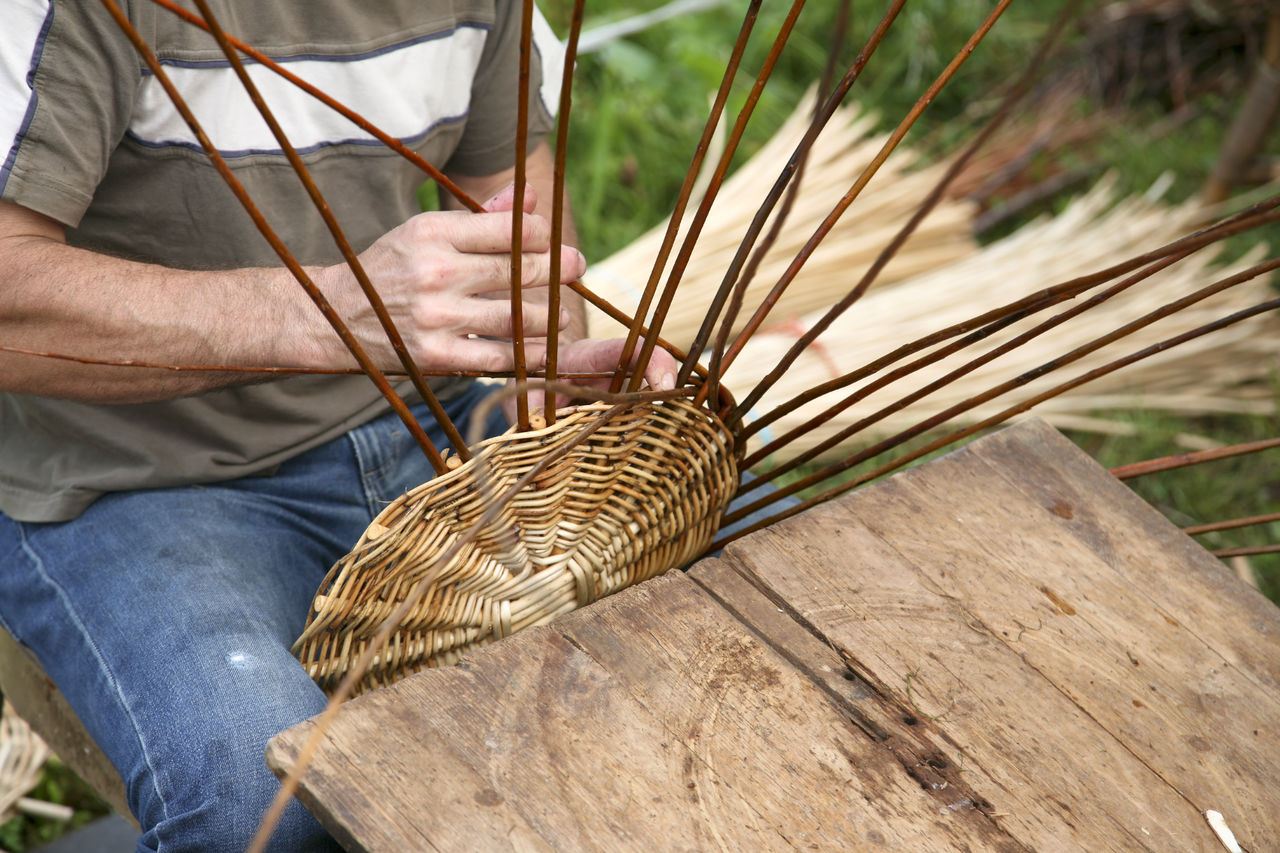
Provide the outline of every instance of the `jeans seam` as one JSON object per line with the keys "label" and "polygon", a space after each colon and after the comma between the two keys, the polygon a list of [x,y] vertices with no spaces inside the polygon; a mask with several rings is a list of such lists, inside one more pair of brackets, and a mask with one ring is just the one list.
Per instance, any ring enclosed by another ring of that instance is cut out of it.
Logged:
{"label": "jeans seam", "polygon": [[91,651],[99,669],[106,677],[116,698],[127,713],[130,725],[147,768],[151,786],[160,802],[164,821],[169,819],[167,799],[160,789],[157,771],[153,763],[145,740],[141,735],[131,703],[126,698],[112,669],[108,664],[63,587],[46,571],[42,559],[28,540],[25,524],[17,523],[23,552],[28,555],[40,577],[54,590],[63,609],[68,616],[69,622],[80,635]]}
{"label": "jeans seam", "polygon": [[352,430],[345,434],[352,446],[358,472],[358,479],[361,491],[365,499],[366,509],[369,513],[371,518],[377,515],[375,507],[376,500],[366,476],[369,462],[368,454],[362,446],[361,440],[357,437],[356,430]]}

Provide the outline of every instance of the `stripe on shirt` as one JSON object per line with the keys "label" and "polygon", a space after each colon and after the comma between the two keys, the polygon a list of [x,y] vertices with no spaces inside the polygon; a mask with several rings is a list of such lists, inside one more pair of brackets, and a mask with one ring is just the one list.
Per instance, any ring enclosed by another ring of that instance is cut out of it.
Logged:
{"label": "stripe on shirt", "polygon": [[[437,124],[465,117],[470,99],[470,82],[479,63],[487,32],[478,26],[461,26],[437,38],[410,42],[395,50],[383,51],[347,61],[311,59],[290,62],[290,71],[356,110],[387,133],[400,138],[418,138]],[[230,67],[218,63],[167,67],[166,72],[203,126],[217,129],[212,143],[227,156],[280,152],[278,144]],[[302,151],[349,142],[375,142],[372,137],[345,118],[262,65],[250,64],[245,67],[293,145]],[[143,78],[129,135],[146,147],[199,147],[196,138],[171,105],[165,92],[153,76]],[[443,78],[430,78],[414,70],[435,67],[448,68]]]}
{"label": "stripe on shirt", "polygon": [[17,153],[36,106],[36,96],[31,77],[39,62],[53,17],[53,10],[50,0],[6,0],[5,25],[0,30],[0,144],[6,145],[4,158],[0,163],[0,193],[4,189],[14,164]]}

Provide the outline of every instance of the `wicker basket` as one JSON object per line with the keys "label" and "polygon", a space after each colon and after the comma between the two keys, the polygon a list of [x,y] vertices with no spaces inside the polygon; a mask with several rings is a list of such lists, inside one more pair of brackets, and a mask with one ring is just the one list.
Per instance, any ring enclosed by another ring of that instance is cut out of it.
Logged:
{"label": "wicker basket", "polygon": [[[438,575],[364,676],[361,690],[387,684],[421,668],[454,664],[465,651],[552,618],[698,557],[708,545],[739,482],[732,441],[726,428],[705,409],[679,401],[636,403],[621,409],[600,404],[562,410],[554,426],[530,432],[510,433],[478,444],[472,461],[405,494],[377,517],[351,552],[331,569],[314,600],[311,618],[293,650],[320,686],[333,690],[385,619],[430,572]],[[560,450],[561,454],[484,524],[481,516],[538,464]],[[464,534],[473,534],[442,569],[437,563]],[[584,440],[584,428],[596,427]]]}

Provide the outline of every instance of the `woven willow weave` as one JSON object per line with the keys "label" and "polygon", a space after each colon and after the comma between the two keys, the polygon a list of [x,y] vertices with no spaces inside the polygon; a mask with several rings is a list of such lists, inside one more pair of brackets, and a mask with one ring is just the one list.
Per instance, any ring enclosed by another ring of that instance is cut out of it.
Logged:
{"label": "woven willow weave", "polygon": [[555,425],[541,430],[507,434],[478,444],[472,461],[405,494],[380,514],[350,553],[330,570],[313,603],[312,616],[293,650],[322,688],[334,689],[383,622],[483,514],[537,464],[573,442],[588,427],[605,418],[594,432],[546,468],[450,559],[365,675],[361,690],[383,685],[425,667],[453,664],[467,650],[553,618],[693,559],[706,549],[739,482],[731,439],[722,424],[707,410],[679,401],[632,404],[605,417],[612,407],[600,403],[562,411]]}

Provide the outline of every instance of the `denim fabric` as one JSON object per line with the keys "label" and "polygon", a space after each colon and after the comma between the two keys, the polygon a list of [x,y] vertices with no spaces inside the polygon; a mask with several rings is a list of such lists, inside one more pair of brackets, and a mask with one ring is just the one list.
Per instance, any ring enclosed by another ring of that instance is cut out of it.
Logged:
{"label": "denim fabric", "polygon": [[[389,501],[431,477],[429,465],[398,418],[390,414],[287,462],[274,475],[199,486],[108,494],[73,522],[54,524],[16,523],[0,513],[0,623],[34,652],[124,778],[130,805],[143,828],[139,851],[243,851],[278,785],[263,761],[264,744],[274,734],[321,711],[326,699],[288,651],[302,629],[312,597],[325,573]],[[273,840],[273,850],[329,849],[333,844],[306,811],[294,801]],[[470,423],[465,416],[493,387],[477,384],[446,406],[465,436]],[[422,409],[414,410],[439,448],[448,443]],[[485,426],[489,436],[505,429],[500,407],[493,408]]]}
{"label": "denim fabric", "polygon": [[[266,741],[274,734],[321,711],[326,699],[288,651],[304,624],[309,604],[328,567],[343,555],[384,504],[431,476],[429,465],[394,414],[354,429],[345,437],[294,458],[272,476],[183,488],[110,494],[98,500],[76,521],[58,524],[17,523],[0,514],[0,620],[16,639],[32,649],[125,780],[129,802],[143,829],[140,851],[243,851],[278,785],[262,759]],[[275,837],[273,850],[328,849],[332,844],[309,814],[295,802]],[[447,405],[465,435],[465,414],[492,389],[477,385]],[[490,434],[506,427],[496,407],[486,428]],[[427,429],[440,448],[448,444],[438,430]],[[434,425],[426,411],[417,411],[425,425]]]}

